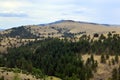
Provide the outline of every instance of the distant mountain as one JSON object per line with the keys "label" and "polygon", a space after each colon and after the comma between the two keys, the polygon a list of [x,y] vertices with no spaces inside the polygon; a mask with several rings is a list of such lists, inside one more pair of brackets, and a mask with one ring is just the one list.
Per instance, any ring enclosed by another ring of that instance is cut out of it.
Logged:
{"label": "distant mountain", "polygon": [[0,31],[4,31],[6,29],[0,29]]}
{"label": "distant mountain", "polygon": [[[2,32],[1,33],[2,36],[18,37],[23,38],[40,38],[55,37],[61,38],[68,37],[78,37],[83,34],[87,34],[91,35],[96,33],[101,34],[107,33],[110,32],[114,32],[112,31],[119,33],[120,31],[120,27],[118,24],[117,26],[113,25],[106,24],[102,24],[87,22],[78,21],[68,20],[58,20],[60,21],[56,21],[51,23],[43,24],[35,25],[23,26],[19,27],[6,30]],[[4,34],[5,32],[5,36]]]}
{"label": "distant mountain", "polygon": [[83,24],[89,24],[98,25],[111,26],[120,26],[118,25],[106,24],[102,24],[90,22],[79,21],[69,20],[59,20],[54,22],[43,24],[38,24],[38,26],[45,26],[49,25],[56,24],[64,22],[77,22]]}
{"label": "distant mountain", "polygon": [[[54,22],[43,24],[38,24],[38,26],[45,26],[49,25],[56,24],[64,22],[75,22],[82,23],[91,24],[100,25],[98,23],[86,22],[80,21],[68,20],[59,20]],[[105,25],[107,25],[106,23]],[[109,25],[109,24],[108,23],[108,25]]]}
{"label": "distant mountain", "polygon": [[64,22],[76,22],[72,20],[59,20],[57,21],[45,24],[40,24],[37,26],[45,26],[49,25],[56,24]]}

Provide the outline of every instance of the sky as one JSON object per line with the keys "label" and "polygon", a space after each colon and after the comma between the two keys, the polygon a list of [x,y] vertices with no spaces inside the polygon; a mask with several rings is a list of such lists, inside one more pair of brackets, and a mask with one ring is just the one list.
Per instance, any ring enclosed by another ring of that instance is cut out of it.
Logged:
{"label": "sky", "polygon": [[0,29],[5,29],[19,26],[26,25],[30,25],[39,24],[48,23],[60,20],[72,20],[79,21],[92,22],[96,23],[111,24],[120,24],[120,0],[0,0]]}

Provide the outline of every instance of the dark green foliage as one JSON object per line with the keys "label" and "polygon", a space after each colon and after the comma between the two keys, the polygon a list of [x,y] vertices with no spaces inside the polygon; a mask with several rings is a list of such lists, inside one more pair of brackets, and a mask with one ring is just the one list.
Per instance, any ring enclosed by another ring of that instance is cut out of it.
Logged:
{"label": "dark green foliage", "polygon": [[38,78],[43,78],[44,76],[41,70],[39,69],[33,68],[32,70],[32,74],[36,76]]}
{"label": "dark green foliage", "polygon": [[109,57],[109,54],[106,54],[106,58],[108,61]]}
{"label": "dark green foliage", "polygon": [[10,37],[14,37],[15,39],[15,37],[22,38],[35,38],[37,37],[28,31],[27,32],[27,28],[26,30],[24,26],[22,26],[17,28],[12,28],[12,31],[10,33],[1,35],[2,36]]}
{"label": "dark green foliage", "polygon": [[[64,80],[88,80],[93,77],[93,70],[95,73],[98,65],[98,62],[94,60],[94,54],[98,54],[105,53],[109,54],[107,55],[103,54],[101,56],[101,63],[106,63],[106,61],[109,57],[108,55],[111,54],[111,55],[116,54],[120,55],[119,54],[120,46],[120,39],[119,35],[114,35],[107,38],[100,37],[99,39],[95,41],[90,39],[87,35],[83,35],[80,39],[79,41],[75,42],[70,41],[66,39],[62,40],[55,38],[50,38],[43,40],[39,41],[31,42],[25,46],[20,46],[22,47],[16,48],[8,49],[8,54],[6,54],[1,57],[0,58],[0,62],[2,62],[0,65],[0,66],[11,67],[9,68],[14,68],[16,67],[29,72],[32,73],[38,77],[45,75],[47,75],[59,77]],[[82,54],[86,54],[87,53],[92,53],[91,57],[86,60],[88,61],[84,62],[81,56]],[[116,64],[114,63],[119,61],[117,55],[114,61],[114,59],[112,60],[112,64]],[[40,73],[39,75],[37,74]]]}
{"label": "dark green foliage", "polygon": [[4,59],[2,55],[0,55],[0,66],[4,66]]}
{"label": "dark green foliage", "polygon": [[118,79],[120,79],[120,67],[119,65],[118,72]]}
{"label": "dark green foliage", "polygon": [[95,32],[94,37],[99,37],[99,35],[100,34],[96,33]]}
{"label": "dark green foliage", "polygon": [[117,77],[118,79],[117,74],[117,69],[115,67],[112,72],[112,80],[118,80]]}
{"label": "dark green foliage", "polygon": [[117,54],[115,56],[115,62],[118,63],[119,62],[119,58]]}
{"label": "dark green foliage", "polygon": [[112,61],[111,59],[112,62],[112,65],[115,65],[115,61],[112,57]]}
{"label": "dark green foliage", "polygon": [[[91,55],[91,57],[87,59],[86,63],[86,67],[90,68],[94,71],[96,72],[96,69],[98,65],[98,62],[94,60],[94,55]],[[89,70],[88,69],[88,71],[89,71]],[[90,75],[90,72],[89,73]],[[92,75],[92,74],[91,73],[91,75]]]}
{"label": "dark green foliage", "polygon": [[4,76],[3,75],[0,79],[0,80],[4,80]]}
{"label": "dark green foliage", "polygon": [[109,60],[108,65],[111,66],[111,61],[110,62]]}
{"label": "dark green foliage", "polygon": [[109,37],[113,36],[112,35],[109,31],[108,36]]}
{"label": "dark green foliage", "polygon": [[112,72],[112,76],[111,80],[120,80],[120,65],[118,68],[114,68]]}
{"label": "dark green foliage", "polygon": [[106,59],[103,53],[101,56],[101,63],[106,63]]}
{"label": "dark green foliage", "polygon": [[106,38],[103,34],[101,34],[100,39],[102,40]]}
{"label": "dark green foliage", "polygon": [[[84,80],[87,78],[87,80],[89,80],[92,76],[93,78],[93,71],[95,71],[96,67],[96,62],[94,61],[94,57],[95,56],[91,55],[89,64],[91,65],[85,65],[84,62],[78,53],[86,53],[89,49],[89,42],[86,40],[82,40],[78,42],[71,42],[67,40],[53,39],[47,39],[44,41],[40,41],[27,44],[29,45],[23,46],[22,46],[18,48],[9,49],[8,52],[10,52],[6,55],[4,56],[7,58],[4,64],[6,67],[10,67],[12,68],[17,67],[23,70],[25,70],[31,73],[32,73],[38,77],[42,76],[44,74],[52,76],[56,76],[66,80],[68,79],[75,80],[77,79]],[[86,48],[82,47],[85,46],[86,46]],[[39,75],[37,74],[40,73]]]}
{"label": "dark green foliage", "polygon": [[72,33],[65,32],[63,36],[61,37],[67,37],[74,38],[74,34]]}

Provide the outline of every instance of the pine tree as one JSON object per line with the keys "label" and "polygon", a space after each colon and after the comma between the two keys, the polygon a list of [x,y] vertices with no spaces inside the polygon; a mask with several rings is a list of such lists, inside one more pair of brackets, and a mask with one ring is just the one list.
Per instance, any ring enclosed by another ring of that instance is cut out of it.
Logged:
{"label": "pine tree", "polygon": [[101,57],[101,63],[106,63],[106,60],[104,54],[102,54]]}
{"label": "pine tree", "polygon": [[109,32],[107,36],[110,37],[113,35]]}
{"label": "pine tree", "polygon": [[114,68],[112,72],[112,80],[118,80],[118,75],[117,77],[118,72],[117,74],[117,68]]}
{"label": "pine tree", "polygon": [[120,65],[118,68],[118,79],[120,80]]}
{"label": "pine tree", "polygon": [[115,62],[118,63],[119,62],[119,58],[117,54],[115,56]]}
{"label": "pine tree", "polygon": [[91,63],[91,62],[90,58],[87,58],[86,63],[86,65],[90,65]]}
{"label": "pine tree", "polygon": [[112,57],[112,65],[115,65],[115,61]]}
{"label": "pine tree", "polygon": [[4,80],[4,76],[3,75],[0,79],[0,80]]}
{"label": "pine tree", "polygon": [[106,58],[108,61],[109,57],[109,54],[106,54]]}
{"label": "pine tree", "polygon": [[108,65],[111,66],[111,61],[109,59]]}

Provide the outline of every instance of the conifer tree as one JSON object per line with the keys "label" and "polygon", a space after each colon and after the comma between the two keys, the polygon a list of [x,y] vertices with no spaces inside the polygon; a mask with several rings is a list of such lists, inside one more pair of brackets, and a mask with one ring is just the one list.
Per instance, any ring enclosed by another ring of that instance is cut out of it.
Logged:
{"label": "conifer tree", "polygon": [[104,54],[102,54],[101,57],[101,63],[106,63],[106,60]]}

